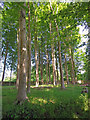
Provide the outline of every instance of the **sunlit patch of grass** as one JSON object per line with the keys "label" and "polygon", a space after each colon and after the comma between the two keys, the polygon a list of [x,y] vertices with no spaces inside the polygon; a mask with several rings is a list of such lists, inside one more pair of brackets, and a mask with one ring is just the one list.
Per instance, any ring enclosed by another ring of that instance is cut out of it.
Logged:
{"label": "sunlit patch of grass", "polygon": [[78,117],[74,112],[73,117],[74,118],[78,118]]}
{"label": "sunlit patch of grass", "polygon": [[50,99],[49,101],[54,104],[56,102],[54,100]]}
{"label": "sunlit patch of grass", "polygon": [[40,98],[39,97],[38,101],[45,104],[47,103],[47,100]]}
{"label": "sunlit patch of grass", "polygon": [[49,84],[47,85],[39,85],[39,87],[53,87],[53,84]]}
{"label": "sunlit patch of grass", "polygon": [[51,89],[45,89],[45,91],[49,91]]}
{"label": "sunlit patch of grass", "polygon": [[[83,104],[83,108],[85,111],[89,110],[88,103],[88,94],[83,95],[82,93],[80,97],[79,95],[79,99],[81,101],[82,99]],[[79,105],[79,101],[77,102]]]}
{"label": "sunlit patch of grass", "polygon": [[30,89],[30,93],[27,94],[29,101],[30,102],[24,102],[26,103],[22,106],[14,106],[13,102],[14,103],[16,99],[17,91],[15,88],[16,87],[7,87],[3,86],[3,115],[5,115],[6,111],[10,111],[11,109],[11,112],[7,112],[7,115],[12,114],[13,117],[12,118],[16,116],[17,117],[24,115],[27,119],[30,118],[61,118],[85,118],[83,117],[87,118],[89,109],[88,106],[88,95],[86,92],[85,96],[81,94],[82,88],[82,87],[70,85],[67,86],[65,90],[62,90],[59,85],[59,87],[53,87],[47,88],[49,87],[45,85],[44,87],[41,87],[41,89],[36,88],[32,88]]}
{"label": "sunlit patch of grass", "polygon": [[54,87],[54,85],[50,84],[46,85],[40,85],[37,87],[36,86],[36,85],[29,86],[32,88],[42,88]]}
{"label": "sunlit patch of grass", "polygon": [[37,104],[37,98],[33,98],[31,102],[31,103],[36,104]]}
{"label": "sunlit patch of grass", "polygon": [[43,102],[45,105],[47,102],[48,101],[42,98],[40,98],[34,97],[31,101],[32,104],[36,104],[40,103],[40,106]]}

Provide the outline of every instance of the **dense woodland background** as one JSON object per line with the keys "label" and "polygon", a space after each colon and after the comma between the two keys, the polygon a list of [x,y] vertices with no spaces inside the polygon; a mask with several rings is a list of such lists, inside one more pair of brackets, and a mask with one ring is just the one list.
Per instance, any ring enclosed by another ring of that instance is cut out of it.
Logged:
{"label": "dense woodland background", "polygon": [[[5,69],[6,68],[10,68],[11,71],[10,76],[10,82],[12,79],[12,72],[13,70],[16,76],[16,80],[15,78],[17,88],[25,92],[26,86],[27,83],[27,91],[30,92],[30,83],[32,84],[36,84],[37,88],[40,84],[51,84],[56,85],[61,84],[61,88],[65,89],[65,83],[70,84],[68,83],[76,84],[78,80],[82,80],[87,83],[90,78],[89,77],[89,73],[90,69],[89,64],[90,57],[89,59],[90,51],[90,41],[88,38],[88,42],[83,42],[81,45],[81,36],[79,33],[79,25],[85,26],[85,29],[89,29],[89,16],[88,18],[90,8],[89,7],[89,2],[64,3],[58,2],[59,3],[53,2],[25,2],[27,3],[19,2],[4,2],[6,3],[1,3],[2,5],[2,55],[4,67],[3,69],[2,82],[4,81]],[[84,53],[83,50],[79,50],[80,46],[81,47],[85,45],[87,45],[86,50]],[[89,38],[89,33],[83,37],[85,37]],[[83,74],[80,72],[84,70]]]}

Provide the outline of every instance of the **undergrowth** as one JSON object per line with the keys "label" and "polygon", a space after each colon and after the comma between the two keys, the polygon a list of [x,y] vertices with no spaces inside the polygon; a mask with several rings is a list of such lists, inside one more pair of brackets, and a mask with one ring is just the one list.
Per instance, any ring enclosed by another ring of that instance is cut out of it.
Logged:
{"label": "undergrowth", "polygon": [[29,119],[36,118],[80,118],[78,119],[84,118],[89,119],[89,115],[88,100],[88,95],[87,93],[83,94],[81,94],[82,87],[76,86],[68,86],[65,90],[61,90],[59,87],[47,88],[31,88],[31,92],[27,95],[29,99],[29,101],[26,100],[22,105],[16,105],[14,104],[16,99],[17,91],[15,88],[16,87],[3,87],[3,95],[2,93],[3,99],[3,110],[2,112],[3,116],[2,120],[7,118],[8,119],[18,119],[23,118],[27,120]]}

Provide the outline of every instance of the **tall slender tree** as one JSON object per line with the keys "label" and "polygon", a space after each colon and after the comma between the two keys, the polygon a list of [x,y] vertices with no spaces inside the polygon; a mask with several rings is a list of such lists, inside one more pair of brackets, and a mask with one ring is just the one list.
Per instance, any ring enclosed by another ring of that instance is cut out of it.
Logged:
{"label": "tall slender tree", "polygon": [[4,66],[3,70],[2,81],[3,82],[5,74],[6,64],[7,55],[8,51],[8,40],[6,43],[6,50],[4,62]]}
{"label": "tall slender tree", "polygon": [[[65,88],[64,83],[63,73],[62,66],[62,60],[61,56],[62,58],[61,53],[61,44],[59,40],[58,39],[58,44],[59,56],[59,61],[60,71],[61,83],[61,88],[64,89]],[[59,37],[58,26],[56,20],[55,21],[56,25],[56,29],[58,37]]]}
{"label": "tall slender tree", "polygon": [[34,29],[34,39],[35,51],[35,57],[36,69],[36,87],[40,86],[39,85],[39,76],[38,67],[39,67],[38,64],[39,66],[38,53],[38,47],[37,34],[37,30],[36,26],[37,22],[37,18],[38,17],[34,16],[34,26],[35,24]]}
{"label": "tall slender tree", "polygon": [[43,85],[43,37],[41,35],[41,48],[40,61],[40,65],[41,77],[41,81]]}
{"label": "tall slender tree", "polygon": [[[20,103],[26,99],[27,98],[26,91],[26,26],[25,13],[25,9],[23,8],[21,8],[20,15],[20,42],[19,40],[20,44],[20,70],[19,83],[18,90],[17,99],[18,103]],[[24,5],[25,7],[25,2]]]}
{"label": "tall slender tree", "polygon": [[53,40],[51,44],[52,56],[52,61],[53,73],[53,85],[56,85],[56,77],[55,64],[55,58],[54,45],[54,37],[52,38],[51,30],[52,28],[52,24],[50,22],[50,35]]}
{"label": "tall slender tree", "polygon": [[69,49],[70,55],[71,67],[71,73],[72,83],[75,84],[75,75],[74,70],[73,57],[72,48],[70,47]]}
{"label": "tall slender tree", "polygon": [[30,28],[31,30],[30,25],[30,3],[28,1],[28,31],[27,44],[27,92],[30,93],[30,88],[31,74],[31,32]]}
{"label": "tall slender tree", "polygon": [[48,85],[48,71],[49,67],[48,69],[49,65],[48,54],[47,44],[46,46],[45,44],[46,56],[47,62],[46,69],[46,73],[47,83]]}
{"label": "tall slender tree", "polygon": [[65,52],[65,68],[66,76],[67,84],[69,84],[69,79],[68,74],[67,61],[66,54],[66,50]]}
{"label": "tall slender tree", "polygon": [[56,74],[57,80],[57,84],[59,84],[59,80],[58,67],[58,60],[57,51],[55,52],[56,60]]}
{"label": "tall slender tree", "polygon": [[[18,57],[17,70],[17,74],[16,87],[18,90],[19,82],[20,70],[20,27],[19,25],[19,30],[17,30],[17,47]],[[19,20],[19,22],[20,22],[20,21]],[[19,24],[20,26],[20,23]]]}

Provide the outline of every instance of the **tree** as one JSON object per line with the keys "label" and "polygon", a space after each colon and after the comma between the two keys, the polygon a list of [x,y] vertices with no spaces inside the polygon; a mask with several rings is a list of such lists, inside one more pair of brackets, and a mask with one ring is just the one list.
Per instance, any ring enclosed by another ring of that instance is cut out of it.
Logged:
{"label": "tree", "polygon": [[[59,55],[59,62],[60,70],[61,82],[61,88],[64,89],[65,88],[64,83],[63,75],[62,66],[61,53],[61,45],[60,41],[58,41],[58,45]],[[57,22],[55,20],[56,24],[56,29],[58,37],[59,37],[58,28]]]}
{"label": "tree", "polygon": [[28,10],[29,8],[28,13],[28,32],[27,45],[27,92],[29,93],[30,92],[30,88],[31,74],[31,37],[30,24],[30,6],[28,1]]}
{"label": "tree", "polygon": [[67,63],[66,52],[65,53],[65,68],[66,76],[67,84],[69,84],[68,71],[67,67]]}
{"label": "tree", "polygon": [[[25,14],[25,10],[22,8],[20,12],[20,38],[19,43],[20,41],[20,70],[19,83],[18,90],[17,99],[18,103],[21,102],[25,100],[27,96],[26,93],[26,29]],[[25,3],[24,4],[25,6]]]}
{"label": "tree", "polygon": [[34,17],[34,25],[35,23],[34,30],[34,39],[35,51],[35,57],[36,69],[36,87],[40,86],[39,85],[39,79],[38,66],[39,63],[37,55],[38,51],[38,47],[37,38],[37,28],[36,30],[37,19],[35,15]]}
{"label": "tree", "polygon": [[[18,57],[17,70],[17,74],[16,87],[18,90],[19,83],[20,71],[20,27],[19,25],[19,30],[17,30],[17,47],[18,45],[17,49],[18,53]],[[20,21],[19,20],[19,22],[20,22]],[[19,24],[20,26],[20,23]]]}
{"label": "tree", "polygon": [[50,36],[52,40],[53,38],[53,42],[51,39],[52,43],[51,44],[52,56],[52,61],[53,73],[53,84],[56,85],[56,77],[55,64],[55,58],[54,45],[54,35],[52,39],[51,34],[52,24],[50,22]]}
{"label": "tree", "polygon": [[8,50],[8,40],[6,43],[6,50],[4,62],[4,66],[3,70],[2,81],[3,83],[5,73],[6,63],[7,56]]}
{"label": "tree", "polygon": [[41,80],[42,85],[43,83],[43,36],[41,36],[41,44],[39,48],[38,47],[39,51],[39,60],[40,68]]}
{"label": "tree", "polygon": [[[57,51],[58,51],[57,49],[55,53],[56,59],[56,72],[57,84],[59,84],[59,79],[58,66],[58,56],[56,55],[58,55]],[[56,46],[58,46],[57,43]]]}

